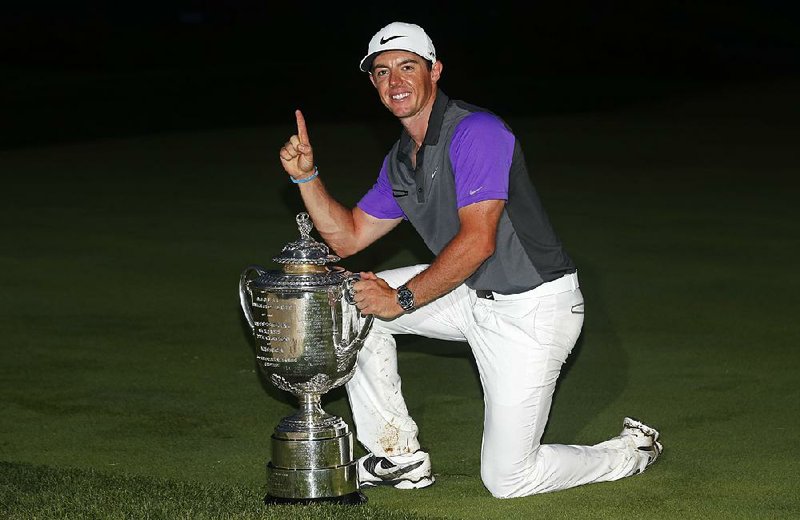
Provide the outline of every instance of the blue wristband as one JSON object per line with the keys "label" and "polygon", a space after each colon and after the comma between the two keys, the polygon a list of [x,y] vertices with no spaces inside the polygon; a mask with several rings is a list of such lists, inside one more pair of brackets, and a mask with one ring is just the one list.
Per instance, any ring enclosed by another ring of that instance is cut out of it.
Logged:
{"label": "blue wristband", "polygon": [[291,181],[296,184],[300,184],[308,182],[312,180],[318,176],[319,172],[318,167],[315,165],[313,174],[308,177],[298,180],[292,177],[289,177]]}

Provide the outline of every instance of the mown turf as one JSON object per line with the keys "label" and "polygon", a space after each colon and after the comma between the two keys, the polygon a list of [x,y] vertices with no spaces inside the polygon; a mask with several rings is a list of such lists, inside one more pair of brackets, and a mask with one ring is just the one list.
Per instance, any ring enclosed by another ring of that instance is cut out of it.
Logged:
{"label": "mown turf", "polygon": [[358,519],[414,520],[421,517],[405,512],[388,510],[371,504],[357,507],[322,504],[307,505],[303,507],[264,505],[258,490],[249,487],[144,477],[126,477],[110,475],[91,470],[61,469],[19,464],[0,463],[0,513],[4,518],[29,520],[58,518],[89,519],[105,518],[128,519],[281,519],[333,520],[344,517]]}
{"label": "mown turf", "polygon": [[[400,366],[407,400],[433,458],[438,484],[424,491],[368,490],[369,508],[344,512],[293,508],[283,516],[355,518],[792,518],[800,515],[794,482],[800,468],[791,450],[798,426],[800,394],[796,380],[800,332],[795,315],[800,245],[795,197],[797,109],[790,109],[796,85],[755,85],[710,91],[696,98],[601,113],[510,120],[525,144],[542,197],[577,264],[587,302],[586,328],[559,386],[545,442],[593,443],[618,433],[623,415],[636,415],[660,428],[666,449],[662,461],[641,476],[542,496],[503,501],[491,498],[478,479],[482,410],[480,387],[465,345],[411,338],[400,341]],[[251,342],[239,312],[236,288],[240,271],[251,262],[272,266],[270,258],[298,235],[292,219],[302,204],[277,163],[277,148],[293,130],[291,116],[273,127],[157,136],[0,152],[0,167],[4,174],[0,260],[0,449],[3,515],[19,518],[183,518],[250,517],[273,514],[259,505],[272,427],[295,406],[293,398],[266,385],[255,369]],[[376,168],[397,129],[394,125],[314,125],[313,114],[307,114],[318,163],[333,193],[350,205],[372,182]],[[340,264],[352,270],[385,268],[430,258],[412,231],[404,225],[388,238]],[[340,389],[325,397],[325,408],[350,420],[345,394]]]}

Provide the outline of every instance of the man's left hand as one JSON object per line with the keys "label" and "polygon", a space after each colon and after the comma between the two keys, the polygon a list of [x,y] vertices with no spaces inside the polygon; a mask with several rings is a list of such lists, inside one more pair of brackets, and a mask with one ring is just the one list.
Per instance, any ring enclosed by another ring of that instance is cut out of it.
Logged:
{"label": "man's left hand", "polygon": [[384,280],[378,277],[373,272],[360,272],[360,280],[354,284],[355,298],[356,305],[362,314],[371,314],[379,318],[386,320],[392,319],[402,314],[403,310],[398,303],[396,297],[396,291]]}

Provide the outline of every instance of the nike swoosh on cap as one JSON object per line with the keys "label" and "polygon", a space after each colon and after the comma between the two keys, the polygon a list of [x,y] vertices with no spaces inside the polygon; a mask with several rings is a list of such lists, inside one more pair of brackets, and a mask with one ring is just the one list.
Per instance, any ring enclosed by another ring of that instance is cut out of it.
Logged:
{"label": "nike swoosh on cap", "polygon": [[380,40],[380,45],[384,45],[390,41],[399,38],[405,37],[405,35],[393,35],[395,36],[386,37],[382,37]]}

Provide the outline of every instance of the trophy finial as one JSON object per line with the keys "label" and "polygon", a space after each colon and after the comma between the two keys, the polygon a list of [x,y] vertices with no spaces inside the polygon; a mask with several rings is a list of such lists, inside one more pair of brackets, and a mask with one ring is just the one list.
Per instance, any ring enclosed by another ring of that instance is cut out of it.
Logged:
{"label": "trophy finial", "polygon": [[310,238],[310,234],[313,224],[307,212],[301,212],[296,216],[296,220],[302,239],[307,240]]}
{"label": "trophy finial", "polygon": [[286,265],[309,265],[324,266],[340,260],[338,256],[330,254],[329,249],[324,243],[314,240],[310,235],[313,228],[313,223],[308,213],[302,212],[296,215],[296,219],[297,226],[301,235],[299,239],[284,246],[279,256],[272,258],[275,262]]}

